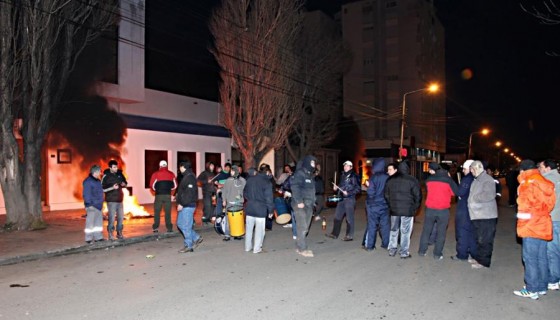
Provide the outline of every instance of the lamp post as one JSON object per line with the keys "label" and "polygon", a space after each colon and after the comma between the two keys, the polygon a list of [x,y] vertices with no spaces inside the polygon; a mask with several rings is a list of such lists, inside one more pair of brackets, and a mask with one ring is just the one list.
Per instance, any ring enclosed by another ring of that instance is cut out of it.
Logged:
{"label": "lamp post", "polygon": [[402,161],[403,150],[404,130],[405,126],[406,106],[406,97],[411,94],[426,91],[433,93],[437,92],[439,89],[439,85],[437,84],[431,84],[429,87],[415,90],[408,92],[404,93],[403,96],[401,124],[400,133],[399,157],[399,161]]}
{"label": "lamp post", "polygon": [[474,134],[479,134],[486,135],[491,131],[485,128],[483,130],[475,132],[472,132],[469,137],[469,143],[468,148],[467,159],[469,159],[471,158],[472,142],[472,138]]}

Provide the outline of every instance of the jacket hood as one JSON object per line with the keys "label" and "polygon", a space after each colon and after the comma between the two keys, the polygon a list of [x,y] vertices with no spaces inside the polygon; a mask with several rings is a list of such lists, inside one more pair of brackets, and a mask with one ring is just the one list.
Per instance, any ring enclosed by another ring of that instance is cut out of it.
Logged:
{"label": "jacket hood", "polygon": [[409,174],[409,168],[408,164],[404,161],[398,165],[398,172],[401,172],[403,174]]}
{"label": "jacket hood", "polygon": [[302,161],[302,167],[308,171],[311,172],[315,171],[314,170],[315,168],[316,167],[311,165],[311,161],[317,162],[317,160],[314,156],[308,155],[304,157],[304,158]]}
{"label": "jacket hood", "polygon": [[372,169],[374,173],[381,173],[385,172],[385,170],[386,162],[384,158],[378,158],[374,160],[372,165]]}

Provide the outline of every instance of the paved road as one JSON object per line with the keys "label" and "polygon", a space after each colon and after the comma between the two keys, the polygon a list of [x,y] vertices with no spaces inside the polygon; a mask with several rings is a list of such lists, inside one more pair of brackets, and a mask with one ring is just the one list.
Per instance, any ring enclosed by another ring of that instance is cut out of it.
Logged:
{"label": "paved road", "polygon": [[[319,224],[311,227],[310,246],[317,256],[310,259],[296,255],[290,230],[277,227],[266,235],[265,245],[268,252],[261,254],[244,253],[242,241],[223,242],[213,230],[202,231],[205,241],[193,254],[178,254],[182,241],[175,237],[118,247],[0,267],[0,319],[320,319],[527,319],[557,319],[560,312],[560,291],[551,292],[537,301],[516,297],[511,292],[523,285],[520,245],[515,241],[514,210],[501,206],[492,269],[472,271],[469,264],[450,260],[455,244],[452,221],[448,230],[444,261],[436,261],[430,256],[420,257],[416,254],[421,227],[422,215],[415,222],[411,250],[414,258],[405,260],[390,256],[383,250],[367,253],[361,249],[359,241],[347,242],[325,238]],[[361,202],[358,217],[357,238],[363,234],[365,223]],[[332,222],[332,209],[327,215]],[[150,260],[147,255],[156,256]]]}

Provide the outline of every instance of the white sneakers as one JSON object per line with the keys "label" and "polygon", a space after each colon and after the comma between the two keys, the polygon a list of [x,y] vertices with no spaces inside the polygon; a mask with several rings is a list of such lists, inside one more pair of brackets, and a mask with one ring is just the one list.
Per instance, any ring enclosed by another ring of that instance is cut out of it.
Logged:
{"label": "white sneakers", "polygon": [[557,283],[548,283],[548,290],[559,290],[560,288],[560,282],[555,282]]}

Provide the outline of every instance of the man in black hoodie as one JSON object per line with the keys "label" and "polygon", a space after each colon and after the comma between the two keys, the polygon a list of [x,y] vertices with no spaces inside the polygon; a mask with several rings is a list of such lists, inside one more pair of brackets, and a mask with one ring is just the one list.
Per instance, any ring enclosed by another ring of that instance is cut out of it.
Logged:
{"label": "man in black hoodie", "polygon": [[198,191],[197,182],[194,174],[192,171],[191,163],[187,160],[180,163],[179,169],[182,175],[182,178],[176,194],[176,199],[178,215],[177,220],[177,226],[183,235],[184,239],[184,248],[178,251],[182,253],[192,252],[204,239],[193,230],[193,217],[198,197]]}
{"label": "man in black hoodie", "polygon": [[121,190],[127,186],[127,181],[122,172],[122,170],[118,169],[118,161],[112,160],[108,162],[109,168],[105,170],[102,180],[102,185],[105,195],[105,200],[107,203],[108,214],[109,216],[107,228],[109,240],[115,240],[113,233],[114,230],[115,214],[117,218],[117,239],[123,239],[123,220],[124,216],[123,199],[123,190]]}
{"label": "man in black hoodie", "polygon": [[[244,196],[247,201],[245,209],[246,219],[245,252],[249,252],[252,248],[253,253],[263,253],[262,246],[265,234],[265,227],[267,215],[274,212],[273,193],[272,183],[268,174],[269,166],[266,164],[262,164],[257,175],[251,176],[247,180],[244,190]],[[255,229],[254,236],[254,245],[253,242],[253,229]]]}
{"label": "man in black hoodie", "polygon": [[212,197],[215,196],[216,188],[213,182],[215,177],[214,170],[215,166],[213,162],[207,162],[204,171],[198,176],[197,180],[202,190],[203,198],[203,213],[202,222],[205,224],[210,222],[212,215],[214,211],[215,207],[212,203]]}
{"label": "man in black hoodie", "polygon": [[313,252],[307,248],[306,235],[311,219],[313,212],[313,208],[315,201],[315,186],[313,174],[316,163],[316,158],[312,156],[308,155],[301,162],[301,167],[298,163],[298,167],[291,180],[291,184],[292,196],[291,203],[294,210],[295,218],[297,222],[297,240],[296,238],[297,253],[305,257],[313,257]]}
{"label": "man in black hoodie", "polygon": [[388,173],[390,176],[385,185],[384,196],[388,203],[391,217],[391,223],[389,244],[388,248],[390,257],[397,254],[398,237],[400,232],[400,250],[399,254],[402,259],[410,258],[409,248],[415,214],[421,203],[422,198],[421,189],[418,180],[409,174],[409,168],[406,162],[402,162],[397,166],[396,162],[388,165]]}

